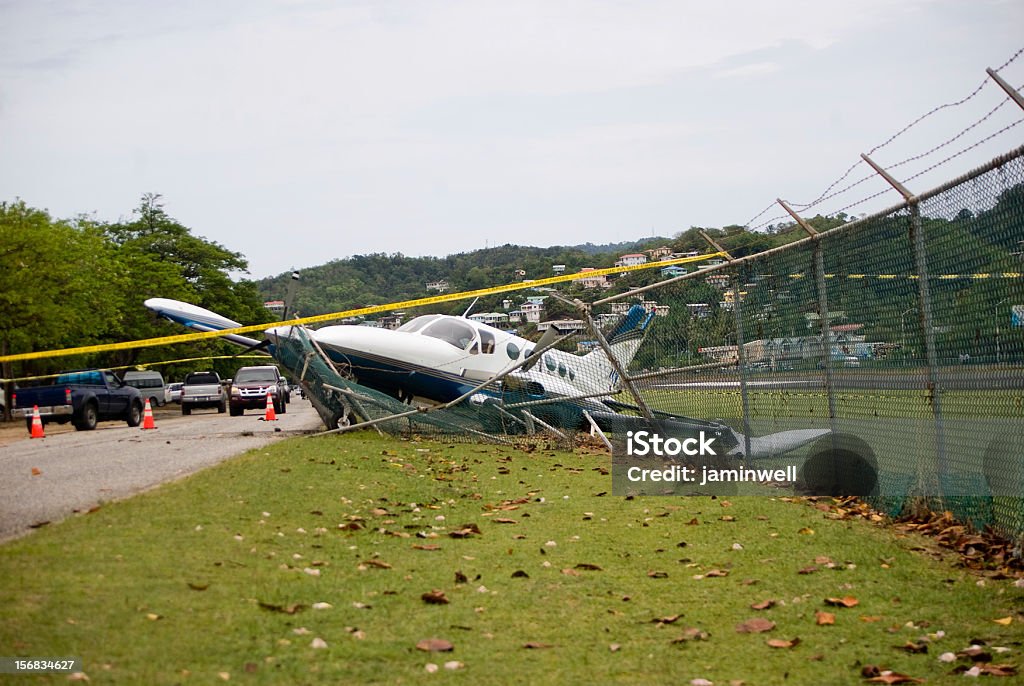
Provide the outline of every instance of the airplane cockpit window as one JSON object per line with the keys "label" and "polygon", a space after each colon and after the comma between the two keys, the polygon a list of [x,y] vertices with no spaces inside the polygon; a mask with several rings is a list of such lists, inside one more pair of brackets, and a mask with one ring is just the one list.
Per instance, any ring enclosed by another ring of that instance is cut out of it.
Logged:
{"label": "airplane cockpit window", "polygon": [[481,350],[483,354],[493,354],[495,349],[495,337],[491,332],[481,329],[479,331],[481,342]]}
{"label": "airplane cockpit window", "polygon": [[475,339],[475,329],[467,323],[452,318],[443,318],[431,323],[422,331],[422,335],[432,337],[446,342],[462,350],[466,350]]}
{"label": "airplane cockpit window", "polygon": [[404,324],[397,329],[397,331],[408,332],[414,332],[418,331],[428,324],[442,315],[425,315],[417,317]]}

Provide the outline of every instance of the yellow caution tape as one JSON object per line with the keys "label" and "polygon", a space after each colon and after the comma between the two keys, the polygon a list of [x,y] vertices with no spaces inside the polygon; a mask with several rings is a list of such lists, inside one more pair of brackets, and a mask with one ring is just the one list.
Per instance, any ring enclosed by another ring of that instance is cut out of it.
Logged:
{"label": "yellow caution tape", "polygon": [[239,327],[217,331],[182,334],[108,344],[102,344],[57,350],[12,354],[0,356],[0,362],[19,361],[151,347],[218,338],[230,334],[242,334],[265,330],[269,328],[320,323],[351,317],[373,314],[400,309],[425,306],[544,286],[598,276],[603,276],[690,263],[727,255],[723,252],[694,256],[628,266],[607,268],[562,275],[486,288],[360,308],[327,314]]}

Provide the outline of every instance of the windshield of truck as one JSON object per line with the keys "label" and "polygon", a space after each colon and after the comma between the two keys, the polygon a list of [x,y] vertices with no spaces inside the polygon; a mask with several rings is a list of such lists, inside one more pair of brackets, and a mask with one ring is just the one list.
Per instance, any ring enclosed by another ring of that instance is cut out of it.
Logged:
{"label": "windshield of truck", "polygon": [[254,368],[243,368],[238,370],[234,378],[234,384],[259,382],[276,383],[277,379],[276,369],[272,368],[268,369]]}
{"label": "windshield of truck", "polygon": [[219,384],[219,378],[215,373],[209,372],[202,372],[190,374],[186,377],[185,384],[188,385],[196,385]]}

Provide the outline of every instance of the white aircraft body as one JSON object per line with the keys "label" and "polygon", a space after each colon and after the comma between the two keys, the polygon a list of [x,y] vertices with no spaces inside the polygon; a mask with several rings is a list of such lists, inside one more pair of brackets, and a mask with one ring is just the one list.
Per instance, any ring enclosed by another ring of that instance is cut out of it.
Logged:
{"label": "white aircraft body", "polygon": [[[445,404],[477,389],[469,399],[475,404],[563,400],[556,407],[543,405],[531,410],[542,418],[547,407],[556,421],[570,428],[588,428],[587,411],[603,430],[619,433],[650,426],[642,417],[620,412],[628,407],[612,398],[623,389],[621,379],[603,347],[581,356],[551,348],[534,355],[535,350],[546,347],[546,338],[537,344],[510,332],[462,317],[432,314],[416,317],[395,330],[353,325],[327,326],[307,332],[336,366],[351,374],[357,382],[406,402],[423,401]],[[827,430],[793,430],[758,438],[746,438],[723,424],[661,413],[656,414],[662,431],[691,434],[699,429],[715,431],[732,457],[741,457],[749,444],[748,458],[773,457],[799,447],[827,434]],[[162,317],[199,331],[213,331],[239,327],[238,323],[203,308],[176,300],[151,298],[144,305]],[[605,338],[621,369],[626,369],[638,350],[653,316],[636,304]],[[264,332],[272,355],[276,339],[289,336],[291,327],[270,327]],[[266,342],[238,335],[225,335],[226,339],[243,346],[256,347]],[[500,382],[479,388],[483,382],[504,374]]]}

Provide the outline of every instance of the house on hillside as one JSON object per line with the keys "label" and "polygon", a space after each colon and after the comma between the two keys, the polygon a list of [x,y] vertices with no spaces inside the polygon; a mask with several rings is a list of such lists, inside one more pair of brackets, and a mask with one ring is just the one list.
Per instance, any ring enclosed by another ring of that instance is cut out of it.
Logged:
{"label": "house on hillside", "polygon": [[580,270],[580,274],[585,274],[580,278],[576,279],[572,282],[579,284],[584,288],[610,288],[612,284],[608,280],[606,275],[600,275],[586,276],[586,273],[596,271],[591,267],[585,267]]}
{"label": "house on hillside", "polygon": [[647,257],[643,254],[635,253],[637,254],[630,254],[622,255],[615,263],[614,267],[628,267],[641,265],[647,263]]}
{"label": "house on hillside", "polygon": [[430,291],[434,291],[441,293],[447,292],[450,288],[450,283],[443,279],[438,281],[428,282],[425,285],[426,289]]}

